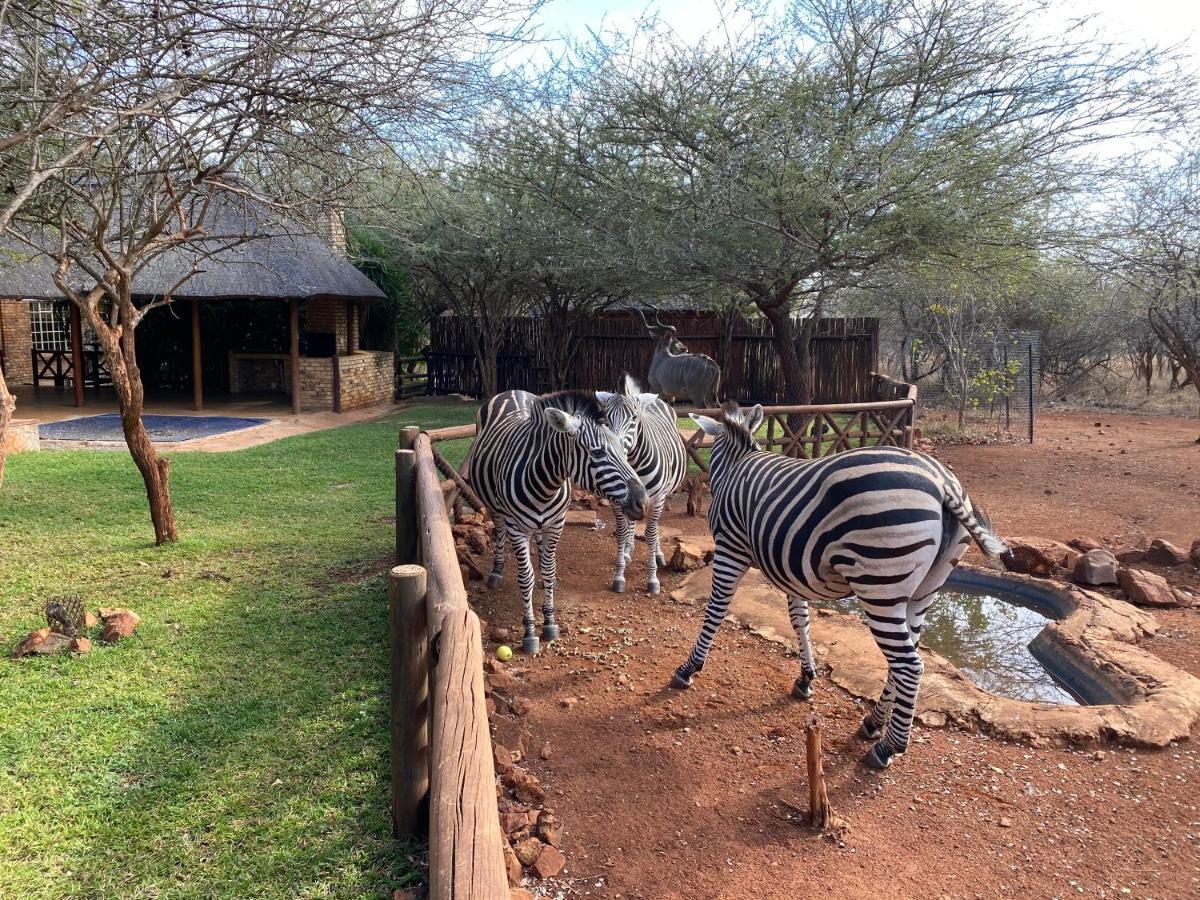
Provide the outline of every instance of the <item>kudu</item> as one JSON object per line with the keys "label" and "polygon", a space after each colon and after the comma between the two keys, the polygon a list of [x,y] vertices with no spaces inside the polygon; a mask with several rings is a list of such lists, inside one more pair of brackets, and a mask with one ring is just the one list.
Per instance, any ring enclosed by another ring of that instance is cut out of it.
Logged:
{"label": "kudu", "polygon": [[720,370],[718,365],[710,356],[689,353],[686,347],[675,338],[676,328],[663,323],[655,310],[655,325],[650,324],[640,307],[639,313],[647,330],[657,341],[647,380],[650,390],[671,401],[685,397],[701,408],[715,408],[718,404],[718,392],[720,380]]}

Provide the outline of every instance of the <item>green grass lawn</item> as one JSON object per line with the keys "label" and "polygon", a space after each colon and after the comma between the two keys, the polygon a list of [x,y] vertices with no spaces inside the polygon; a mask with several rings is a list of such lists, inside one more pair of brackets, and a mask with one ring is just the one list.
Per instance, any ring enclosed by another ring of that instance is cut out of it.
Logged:
{"label": "green grass lawn", "polygon": [[[0,636],[7,650],[27,631],[45,624],[40,607],[54,594],[79,593],[91,608],[126,605],[144,620],[134,638],[78,658],[0,660],[0,898],[383,897],[418,878],[419,848],[396,845],[390,838],[387,738],[386,599],[381,569],[393,543],[393,453],[399,424],[438,426],[472,421],[472,404],[420,404],[384,420],[306,435],[231,454],[172,453],[173,493],[182,542],[156,549],[140,479],[127,453],[102,451],[47,452],[10,457],[0,500]],[[460,458],[467,442],[444,448],[452,459]]]}

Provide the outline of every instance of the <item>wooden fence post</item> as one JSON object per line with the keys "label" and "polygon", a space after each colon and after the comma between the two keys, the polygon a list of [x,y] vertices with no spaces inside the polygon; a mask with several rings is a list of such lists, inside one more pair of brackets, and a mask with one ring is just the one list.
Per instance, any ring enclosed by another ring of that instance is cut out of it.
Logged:
{"label": "wooden fence post", "polygon": [[440,621],[439,657],[434,676],[432,746],[438,750],[431,762],[429,889],[430,900],[456,900],[460,898],[508,898],[508,887],[496,799],[495,777],[484,691],[482,645],[479,620],[471,610],[450,609]]}
{"label": "wooden fence post", "polygon": [[400,565],[391,569],[388,580],[391,687],[391,762],[393,835],[398,838],[424,835],[428,828],[429,764],[429,653],[426,617],[426,570],[419,565]]}
{"label": "wooden fence post", "polygon": [[807,765],[810,795],[810,823],[813,827],[824,830],[832,824],[834,817],[830,808],[824,779],[820,719],[813,713],[806,722],[806,737]]}
{"label": "wooden fence post", "polygon": [[414,426],[408,426],[401,429],[399,436],[399,448],[396,452],[395,518],[396,530],[396,563],[400,565],[419,562],[418,535],[419,531],[415,484],[415,455],[413,447],[420,429]]}

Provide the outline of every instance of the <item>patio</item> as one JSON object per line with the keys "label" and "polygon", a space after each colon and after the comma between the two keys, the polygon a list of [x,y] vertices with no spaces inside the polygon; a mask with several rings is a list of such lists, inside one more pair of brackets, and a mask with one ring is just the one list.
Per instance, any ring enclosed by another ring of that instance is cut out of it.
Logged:
{"label": "patio", "polygon": [[[210,416],[265,419],[266,423],[247,428],[184,441],[154,442],[159,451],[188,450],[216,452],[234,450],[266,443],[285,437],[323,430],[386,415],[400,407],[392,403],[377,404],[341,413],[326,411],[293,414],[289,397],[277,393],[229,395],[205,398],[205,413],[196,413],[192,407],[192,396],[182,392],[147,392],[145,404],[145,415],[180,417]],[[111,387],[87,388],[85,408],[75,408],[73,392],[46,387],[36,390],[32,386],[20,385],[13,390],[17,402],[16,419],[34,419],[41,424],[119,412],[118,405]],[[41,446],[46,449],[87,447],[125,449],[124,441],[64,441],[42,439]]]}

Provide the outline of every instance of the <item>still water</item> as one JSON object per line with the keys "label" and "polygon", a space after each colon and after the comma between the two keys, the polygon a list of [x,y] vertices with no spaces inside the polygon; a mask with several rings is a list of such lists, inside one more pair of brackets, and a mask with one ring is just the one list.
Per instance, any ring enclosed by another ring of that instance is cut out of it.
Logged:
{"label": "still water", "polygon": [[[983,593],[943,590],[927,616],[920,645],[933,649],[956,666],[977,685],[990,693],[1023,701],[1078,705],[1079,700],[1053,678],[1029,650],[1029,644],[1050,620],[1041,613],[1015,599],[1003,599]],[[857,601],[850,600],[837,604],[841,609],[862,614]]]}

